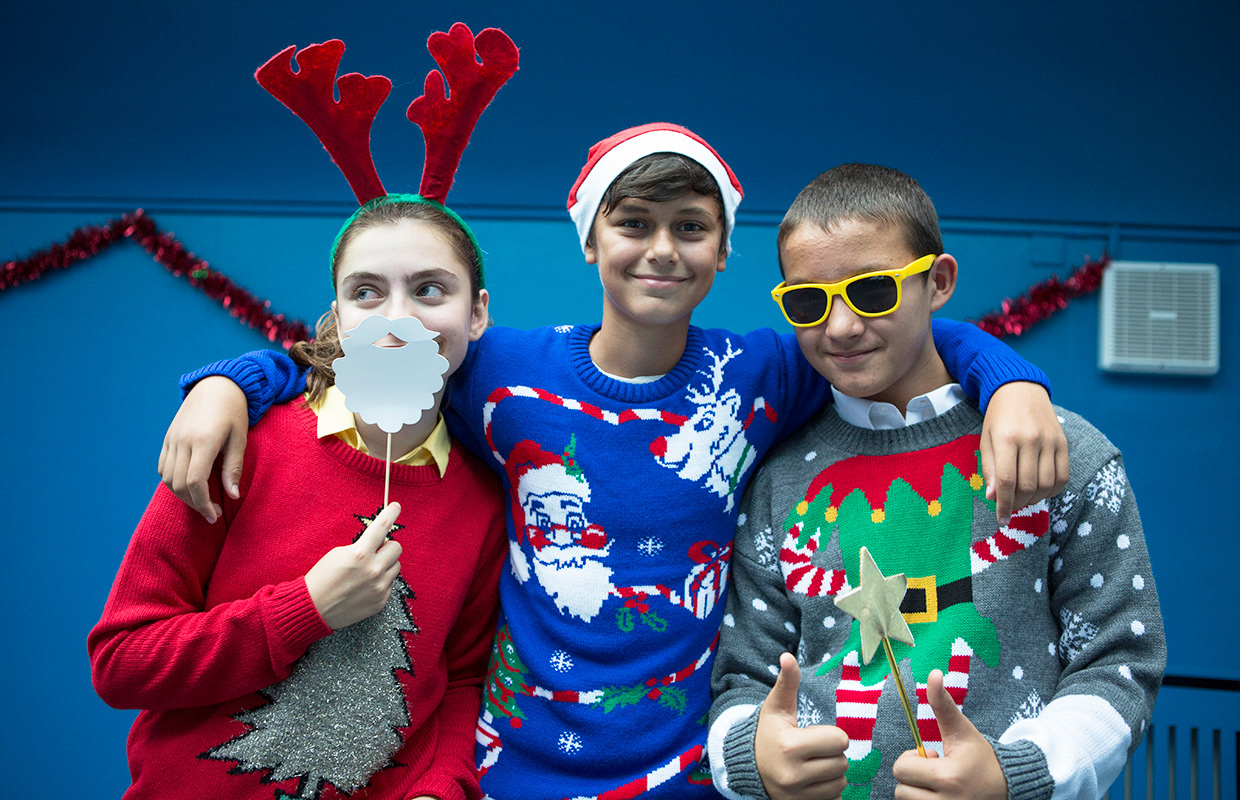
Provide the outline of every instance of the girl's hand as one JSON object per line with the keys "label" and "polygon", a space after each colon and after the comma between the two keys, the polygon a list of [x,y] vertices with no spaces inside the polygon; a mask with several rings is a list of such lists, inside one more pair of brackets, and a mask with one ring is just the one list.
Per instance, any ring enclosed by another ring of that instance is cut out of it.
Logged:
{"label": "girl's hand", "polygon": [[378,613],[387,604],[393,584],[400,571],[401,544],[386,537],[400,512],[400,503],[392,502],[380,513],[354,543],[334,548],[324,555],[305,576],[306,585],[316,608],[328,626],[336,630]]}

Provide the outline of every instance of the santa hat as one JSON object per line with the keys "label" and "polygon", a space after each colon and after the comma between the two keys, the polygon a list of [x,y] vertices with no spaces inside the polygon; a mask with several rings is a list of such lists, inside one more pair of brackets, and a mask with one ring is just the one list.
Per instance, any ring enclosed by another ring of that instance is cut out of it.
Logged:
{"label": "santa hat", "polygon": [[590,147],[587,161],[569,193],[567,208],[577,228],[583,251],[604,194],[616,178],[638,159],[656,153],[676,153],[687,157],[703,166],[714,178],[720,190],[726,223],[725,251],[731,253],[730,236],[735,220],[735,211],[743,196],[743,190],[732,170],[706,141],[684,127],[668,123],[651,123],[622,131]]}
{"label": "santa hat", "polygon": [[586,503],[590,498],[590,486],[575,459],[576,442],[574,436],[563,454],[557,454],[546,451],[537,443],[530,440],[524,440],[515,445],[506,463],[510,485],[511,502],[514,521],[524,524],[524,503],[531,491],[542,493],[554,491],[559,493],[577,495]]}

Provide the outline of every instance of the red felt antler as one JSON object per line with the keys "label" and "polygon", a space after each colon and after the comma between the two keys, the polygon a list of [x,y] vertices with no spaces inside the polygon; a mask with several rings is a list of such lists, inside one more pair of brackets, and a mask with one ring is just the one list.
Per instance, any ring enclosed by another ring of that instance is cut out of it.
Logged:
{"label": "red felt antler", "polygon": [[[432,70],[426,77],[423,95],[411,102],[406,116],[423,130],[426,152],[419,194],[443,204],[451,186],[464,149],[477,121],[500,87],[514,74],[518,67],[518,52],[514,43],[503,31],[493,28],[482,30],[476,38],[466,25],[458,22],[452,25],[448,33],[436,32],[428,38],[428,49],[443,72]],[[446,74],[450,97],[444,94],[444,76]]]}
{"label": "red felt antler", "polygon": [[[322,44],[311,45],[296,54],[301,69],[295,74],[291,67],[295,46],[284,49],[256,71],[255,76],[260,85],[290,109],[312,129],[348,181],[360,204],[387,194],[375,170],[370,148],[370,130],[379,108],[387,98],[392,85],[388,78],[350,73],[335,79],[345,46],[340,40],[331,40]],[[339,88],[339,103],[333,97],[333,84]]]}

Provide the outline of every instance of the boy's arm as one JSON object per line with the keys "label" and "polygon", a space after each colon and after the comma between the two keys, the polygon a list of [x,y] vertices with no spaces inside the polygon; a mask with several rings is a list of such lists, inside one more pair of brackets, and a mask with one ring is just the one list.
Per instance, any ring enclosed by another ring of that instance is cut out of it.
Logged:
{"label": "boy's arm", "polygon": [[1068,460],[1067,443],[1049,396],[1049,380],[1042,371],[1019,356],[1013,350],[973,324],[935,318],[933,325],[935,345],[947,368],[970,397],[977,399],[985,414],[980,451],[988,498],[995,501],[1000,523],[1007,524],[1012,511],[1059,493],[1068,481]]}
{"label": "boy's arm", "polygon": [[[1116,778],[1147,728],[1165,667],[1166,647],[1161,612],[1136,503],[1117,453],[1091,469],[1083,489],[1053,499],[1051,511],[1053,543],[1060,546],[1048,571],[1051,610],[1063,630],[1058,646],[1063,670],[1056,692],[1036,717],[1016,721],[1000,736],[995,748],[1006,773],[1032,743],[1043,753],[1056,780],[1056,797],[1096,797]],[[1074,439],[1074,446],[1082,450],[1092,446]],[[1013,785],[1012,797],[1022,796]]]}
{"label": "boy's arm", "polygon": [[286,354],[266,350],[250,352],[237,359],[218,361],[181,377],[181,386],[185,399],[165,435],[159,459],[158,471],[164,483],[177,497],[200,513],[209,523],[218,519],[221,507],[210,498],[208,480],[217,458],[222,454],[221,476],[224,490],[231,498],[237,499],[248,424],[255,424],[272,405],[289,401],[305,390],[305,373]]}

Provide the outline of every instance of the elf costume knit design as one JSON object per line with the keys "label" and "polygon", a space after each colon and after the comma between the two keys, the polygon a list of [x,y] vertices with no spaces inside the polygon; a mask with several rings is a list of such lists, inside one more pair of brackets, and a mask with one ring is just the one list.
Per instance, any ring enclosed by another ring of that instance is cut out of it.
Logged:
{"label": "elf costume knit design", "polygon": [[[687,798],[716,796],[702,758],[710,700],[710,668],[718,638],[738,501],[761,456],[829,400],[829,387],[801,356],[794,337],[763,329],[744,336],[690,327],[685,353],[669,374],[651,383],[627,383],[610,378],[594,368],[588,346],[598,325],[524,330],[492,328],[474,345],[450,384],[446,416],[453,435],[483,457],[503,476],[508,499],[509,566],[500,581],[502,625],[493,654],[477,736],[482,789],[499,800],[554,797]],[[966,323],[936,323],[937,345],[968,391],[987,397],[1005,378],[1038,379],[1039,372]],[[281,355],[265,352],[213,365],[185,378],[187,383],[207,374],[228,374],[247,390],[253,412],[297,382],[295,369]]]}
{"label": "elf costume knit design", "polygon": [[303,576],[329,549],[355,541],[382,507],[384,465],[334,437],[316,438],[316,415],[299,400],[273,409],[249,436],[239,501],[222,494],[223,519],[212,526],[160,485],[133,537],[100,621],[88,638],[94,684],[110,705],[141,709],[128,743],[133,783],[125,798],[406,798],[428,793],[444,799],[480,796],[473,763],[473,732],[495,617],[496,585],[504,554],[501,495],[494,479],[472,455],[454,445],[443,477],[435,466],[391,466],[391,499],[402,503],[400,523],[390,535],[402,544],[401,572],[382,612],[332,633],[312,604]]}
{"label": "elf costume knit design", "polygon": [[1071,483],[1059,496],[1018,511],[1007,526],[999,526],[981,479],[977,450],[982,419],[975,407],[965,402],[943,415],[903,429],[874,431],[853,427],[830,409],[768,458],[745,499],[735,544],[733,580],[714,675],[711,744],[724,752],[726,796],[766,798],[754,761],[757,710],[774,684],[780,652],[793,652],[803,666],[799,705],[814,710],[818,723],[839,725],[849,736],[847,798],[890,797],[895,787],[890,766],[913,742],[883,655],[861,665],[858,623],[834,606],[833,596],[857,584],[860,546],[867,546],[884,575],[905,572],[910,587],[900,608],[916,644],[891,643],[906,684],[917,685],[918,727],[927,746],[942,752],[942,738],[924,693],[928,672],[941,668],[950,696],[995,748],[1012,798],[1098,796],[1110,784],[1145,730],[1166,661],[1160,610],[1137,512],[1116,448],[1079,416],[1059,410],[1071,456]]}

